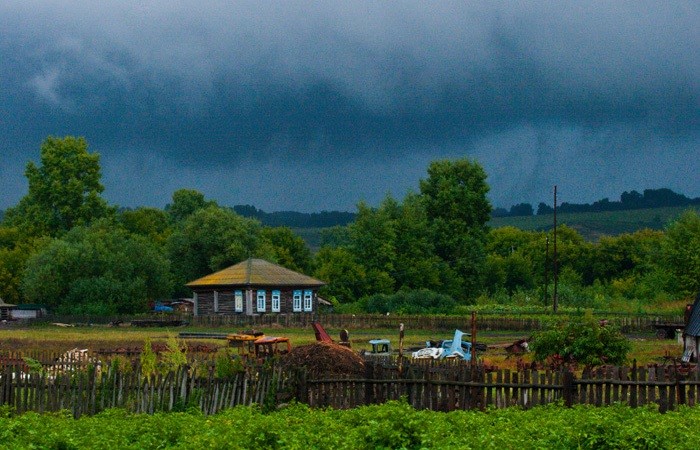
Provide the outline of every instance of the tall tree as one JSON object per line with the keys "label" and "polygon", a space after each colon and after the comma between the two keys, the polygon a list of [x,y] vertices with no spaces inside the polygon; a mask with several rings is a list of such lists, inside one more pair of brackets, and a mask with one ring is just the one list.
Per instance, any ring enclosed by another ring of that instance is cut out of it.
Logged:
{"label": "tall tree", "polygon": [[363,202],[359,204],[355,222],[349,225],[351,242],[351,249],[356,258],[365,268],[368,286],[371,293],[392,293],[394,289],[394,281],[391,274],[395,271],[394,264],[396,256],[394,245],[396,237],[392,217],[392,210],[397,207],[395,199],[388,197],[379,209],[372,208]]}
{"label": "tall tree", "polygon": [[662,246],[666,265],[676,278],[677,291],[683,295],[692,297],[700,293],[700,214],[690,209],[669,226],[665,234]]}
{"label": "tall tree", "polygon": [[258,221],[241,217],[232,210],[215,206],[211,206],[196,211],[186,218],[170,236],[166,245],[172,264],[175,286],[179,293],[185,293],[183,284],[251,257],[274,258],[274,251],[271,244],[261,236],[262,227]]}
{"label": "tall tree", "polygon": [[433,161],[428,168],[428,178],[420,181],[420,191],[424,200],[437,255],[451,267],[460,279],[461,285],[460,292],[454,292],[463,298],[470,299],[477,297],[482,287],[482,275],[485,259],[484,247],[488,230],[487,223],[490,217],[492,207],[486,196],[489,190],[484,169],[476,162],[466,159]]}
{"label": "tall tree", "polygon": [[128,231],[133,234],[140,235],[148,238],[159,245],[163,245],[172,231],[170,218],[167,213],[160,209],[147,207],[141,207],[136,209],[123,211],[119,214],[118,219],[122,226]]}
{"label": "tall tree", "polygon": [[98,153],[88,153],[88,146],[85,139],[68,136],[64,138],[49,137],[41,144],[41,166],[30,161],[27,165],[25,173],[29,183],[29,193],[21,199],[17,206],[7,211],[6,220],[9,224],[21,227],[29,234],[59,236],[77,225],[87,225],[97,219],[109,216],[114,212],[100,195],[104,189],[100,182],[101,172]]}
{"label": "tall tree", "polygon": [[262,229],[262,237],[271,243],[274,253],[276,262],[281,265],[289,269],[303,273],[310,274],[313,268],[313,261],[311,252],[303,239],[297,235],[289,227],[267,227]]}
{"label": "tall tree", "polygon": [[166,205],[165,210],[171,217],[174,222],[180,222],[186,219],[196,211],[211,206],[216,206],[216,201],[207,201],[202,193],[196,190],[190,189],[179,189],[172,194],[172,203]]}
{"label": "tall tree", "polygon": [[149,301],[170,295],[171,285],[169,270],[169,263],[161,249],[143,237],[131,235],[111,221],[101,220],[88,227],[75,227],[61,238],[57,238],[37,252],[29,259],[22,283],[23,293],[29,301],[44,304],[60,313],[77,313],[100,314],[133,313],[146,311]]}

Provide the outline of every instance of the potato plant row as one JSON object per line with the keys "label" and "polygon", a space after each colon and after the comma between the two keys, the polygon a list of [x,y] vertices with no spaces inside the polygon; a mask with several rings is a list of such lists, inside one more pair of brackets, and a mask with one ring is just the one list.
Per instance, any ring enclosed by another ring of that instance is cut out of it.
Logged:
{"label": "potato plant row", "polygon": [[32,413],[16,416],[8,409],[0,410],[0,448],[24,449],[33,448],[81,449],[86,448],[115,449],[197,448],[258,449],[375,449],[379,448],[502,449],[536,449],[602,448],[621,449],[647,448],[662,449],[697,449],[697,425],[700,421],[700,408],[682,407],[677,411],[660,414],[656,408],[631,408],[622,406],[566,408],[558,404],[524,411],[517,409],[479,411],[459,411],[448,413],[415,410],[404,402],[390,402],[386,404],[362,407],[351,410],[313,409],[301,404],[291,404],[267,414],[256,407],[239,407],[208,417],[194,411],[148,415],[134,415],[119,409],[109,410],[95,416],[76,419],[64,413],[39,415]]}

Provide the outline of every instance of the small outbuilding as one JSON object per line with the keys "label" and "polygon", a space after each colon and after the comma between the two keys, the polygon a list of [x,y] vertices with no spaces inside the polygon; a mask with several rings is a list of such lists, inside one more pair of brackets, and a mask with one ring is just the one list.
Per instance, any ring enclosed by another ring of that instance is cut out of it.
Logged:
{"label": "small outbuilding", "polygon": [[694,362],[698,361],[698,357],[700,350],[700,294],[699,292],[694,302],[686,314],[686,325],[683,334],[683,339],[684,351],[682,359],[683,362]]}
{"label": "small outbuilding", "polygon": [[213,315],[300,314],[316,312],[319,304],[318,289],[326,283],[314,278],[288,269],[262,259],[251,258],[237,264],[190,282],[186,286],[193,290],[194,315]]}
{"label": "small outbuilding", "polygon": [[11,316],[11,309],[16,306],[16,305],[5,303],[3,299],[1,297],[0,299],[0,320],[7,321],[5,320],[10,320]]}
{"label": "small outbuilding", "polygon": [[44,305],[34,304],[20,304],[12,307],[11,312],[11,319],[35,319],[45,317],[47,314],[47,310]]}

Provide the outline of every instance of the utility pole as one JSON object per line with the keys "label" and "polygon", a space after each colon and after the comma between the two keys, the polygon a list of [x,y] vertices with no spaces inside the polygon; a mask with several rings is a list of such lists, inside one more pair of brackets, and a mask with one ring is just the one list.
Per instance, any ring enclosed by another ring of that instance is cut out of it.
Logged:
{"label": "utility pole", "polygon": [[553,295],[553,312],[556,313],[558,309],[558,276],[557,243],[557,214],[556,216],[557,208],[557,187],[555,184],[554,189],[554,206],[553,210],[554,224],[554,245],[553,250],[554,254],[553,261],[554,294]]}
{"label": "utility pole", "polygon": [[546,247],[544,267],[544,288],[543,303],[545,306],[548,305],[549,300],[548,297],[548,281],[549,271],[548,273],[549,267],[549,237],[545,235],[546,243]]}

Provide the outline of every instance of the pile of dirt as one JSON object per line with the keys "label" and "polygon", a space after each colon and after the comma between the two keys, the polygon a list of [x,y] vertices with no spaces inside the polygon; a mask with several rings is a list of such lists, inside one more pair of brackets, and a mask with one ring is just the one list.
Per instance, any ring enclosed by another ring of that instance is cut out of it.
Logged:
{"label": "pile of dirt", "polygon": [[364,361],[359,355],[349,348],[334,343],[318,342],[313,344],[295,347],[285,356],[283,364],[288,368],[305,368],[308,374],[313,377],[317,377],[327,375],[341,375],[349,377],[363,377],[365,372],[364,365]]}

